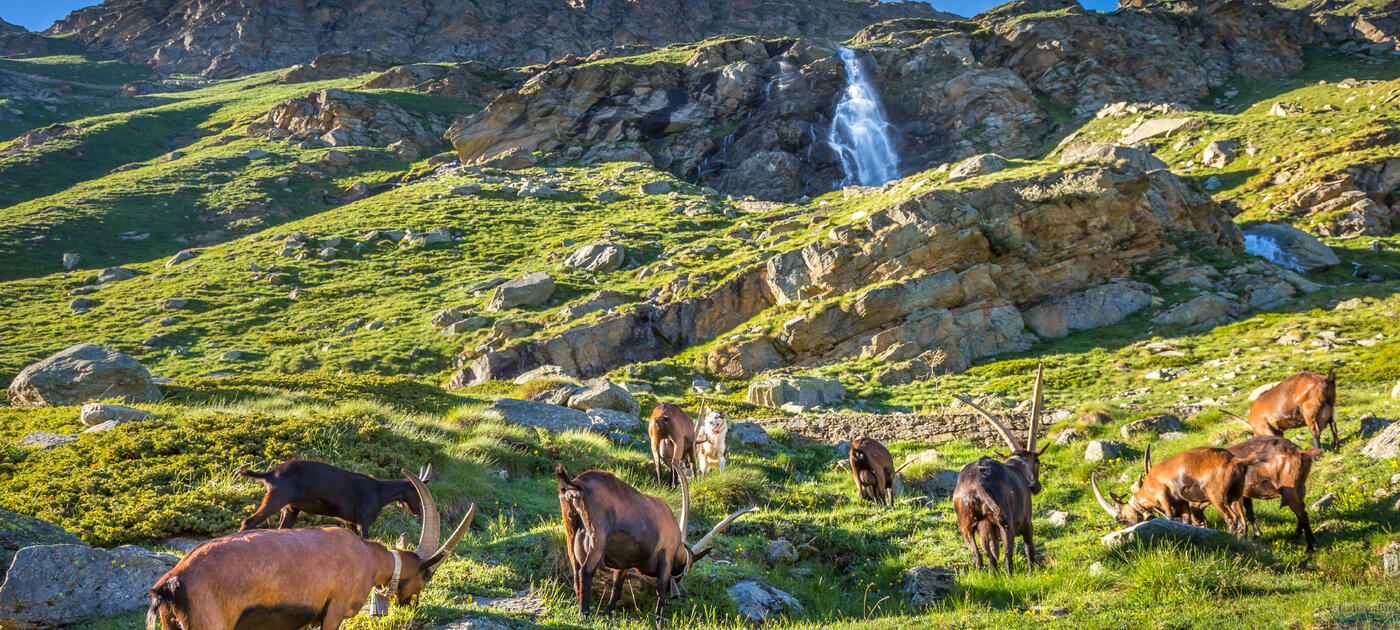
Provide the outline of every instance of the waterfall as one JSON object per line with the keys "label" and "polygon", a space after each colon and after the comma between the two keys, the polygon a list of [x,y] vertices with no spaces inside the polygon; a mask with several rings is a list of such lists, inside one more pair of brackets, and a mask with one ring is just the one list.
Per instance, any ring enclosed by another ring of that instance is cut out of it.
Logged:
{"label": "waterfall", "polygon": [[827,140],[828,145],[838,156],[845,175],[842,185],[855,183],[867,186],[879,186],[899,177],[898,158],[891,133],[891,125],[886,118],[879,95],[865,70],[852,49],[841,47],[838,52],[844,64],[847,81],[846,89],[835,110]]}

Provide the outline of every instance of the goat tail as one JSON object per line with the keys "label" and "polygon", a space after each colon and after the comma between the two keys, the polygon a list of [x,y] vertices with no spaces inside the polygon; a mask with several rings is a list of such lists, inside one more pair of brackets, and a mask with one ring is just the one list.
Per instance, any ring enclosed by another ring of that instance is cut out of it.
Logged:
{"label": "goat tail", "polygon": [[161,579],[148,593],[150,600],[146,616],[146,630],[187,630],[188,625],[184,623],[177,611],[179,606],[185,599],[185,589],[178,577],[173,576]]}
{"label": "goat tail", "polygon": [[1303,457],[1309,460],[1317,460],[1326,452],[1320,448],[1315,449],[1302,450],[1301,453]]}
{"label": "goat tail", "polygon": [[577,485],[573,483],[562,463],[557,463],[555,468],[554,473],[559,482],[559,488],[561,492],[567,489],[577,489]]}
{"label": "goat tail", "polygon": [[270,480],[274,475],[272,471],[262,472],[251,471],[245,464],[237,469],[238,474],[245,477],[266,481]]}

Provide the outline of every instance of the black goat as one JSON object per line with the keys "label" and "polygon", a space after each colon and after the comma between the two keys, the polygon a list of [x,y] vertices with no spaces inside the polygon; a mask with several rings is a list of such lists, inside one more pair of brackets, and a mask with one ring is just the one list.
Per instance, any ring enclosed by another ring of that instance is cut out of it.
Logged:
{"label": "black goat", "polygon": [[[415,486],[407,480],[380,480],[318,461],[295,459],[284,462],[266,473],[255,472],[243,467],[238,470],[241,475],[261,481],[268,488],[257,510],[242,522],[239,531],[255,528],[275,513],[281,513],[278,528],[285,529],[293,526],[300,512],[332,517],[350,523],[361,538],[367,537],[369,528],[385,505],[397,502],[416,517],[422,515],[422,504]],[[419,478],[425,483],[432,469],[428,466],[420,470]]]}

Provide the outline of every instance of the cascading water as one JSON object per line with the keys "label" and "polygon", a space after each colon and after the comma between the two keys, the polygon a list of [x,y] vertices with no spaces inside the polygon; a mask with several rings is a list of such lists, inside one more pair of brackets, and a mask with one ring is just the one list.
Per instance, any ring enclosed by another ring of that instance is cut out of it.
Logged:
{"label": "cascading water", "polygon": [[838,49],[847,75],[846,89],[836,108],[827,140],[828,145],[837,154],[845,174],[843,185],[854,183],[867,186],[879,186],[899,177],[899,166],[891,131],[892,125],[888,122],[879,95],[853,50],[843,47]]}

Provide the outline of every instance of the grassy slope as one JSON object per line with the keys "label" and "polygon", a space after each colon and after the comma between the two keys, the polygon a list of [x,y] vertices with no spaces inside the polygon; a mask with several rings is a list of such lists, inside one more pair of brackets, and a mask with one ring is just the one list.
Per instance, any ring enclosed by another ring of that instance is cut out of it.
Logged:
{"label": "grassy slope", "polygon": [[[450,515],[475,499],[482,507],[477,525],[417,609],[400,610],[386,620],[355,619],[352,628],[414,628],[476,612],[471,597],[506,596],[532,586],[548,603],[540,624],[553,627],[643,627],[650,599],[624,600],[625,620],[611,625],[578,619],[562,576],[557,503],[548,473],[554,463],[611,469],[648,492],[678,498],[648,480],[644,446],[619,447],[591,435],[548,436],[479,419],[481,398],[423,388],[445,378],[450,354],[480,342],[485,332],[453,338],[439,336],[426,321],[440,307],[483,302],[466,290],[480,280],[546,268],[562,287],[550,306],[509,314],[545,322],[556,307],[602,287],[636,295],[686,272],[702,288],[749,264],[761,249],[795,248],[862,211],[892,203],[922,174],[891,191],[857,198],[823,197],[786,243],[749,245],[722,236],[730,228],[762,217],[688,217],[664,212],[674,204],[704,201],[703,192],[684,187],[676,200],[636,195],[637,185],[664,175],[615,165],[526,174],[563,180],[564,195],[550,200],[509,199],[491,182],[480,197],[427,198],[482,176],[430,179],[342,207],[312,207],[249,238],[207,247],[185,266],[161,268],[174,240],[157,240],[149,203],[210,169],[227,169],[235,181],[180,203],[220,204],[275,192],[258,187],[282,165],[319,155],[250,138],[215,147],[210,137],[165,143],[170,133],[226,133],[282,99],[343,82],[284,87],[262,75],[174,96],[150,111],[94,119],[86,132],[55,147],[87,154],[69,173],[53,167],[57,152],[0,168],[46,175],[14,189],[12,207],[0,209],[0,255],[8,256],[0,295],[0,382],[26,363],[73,343],[92,340],[134,353],[158,375],[181,377],[165,403],[147,406],[160,420],[82,439],[71,451],[0,451],[4,505],[57,520],[95,542],[155,542],[171,534],[227,532],[257,497],[257,487],[229,474],[235,464],[263,465],[287,455],[319,456],[384,475],[428,457],[444,476],[434,486]],[[1340,602],[1392,601],[1400,590],[1380,578],[1374,551],[1395,534],[1397,513],[1369,496],[1397,469],[1361,460],[1356,437],[1316,466],[1310,496],[1337,492],[1335,506],[1314,517],[1324,549],[1311,558],[1286,541],[1293,519],[1273,504],[1258,506],[1266,537],[1219,548],[1152,548],[1109,553],[1096,540],[1113,527],[1096,507],[1085,483],[1094,472],[1121,491],[1143,444],[1135,443],[1128,460],[1092,465],[1081,460],[1082,444],[1048,451],[1039,509],[1065,509],[1087,518],[1062,529],[1036,521],[1044,565],[1009,576],[964,572],[953,599],[926,612],[906,608],[897,583],[904,568],[917,564],[966,565],[948,502],[884,510],[850,501],[849,478],[833,467],[829,446],[800,444],[779,433],[771,454],[738,449],[727,472],[696,483],[702,524],[751,501],[766,509],[732,528],[715,557],[733,564],[701,563],[687,583],[687,598],[670,604],[675,626],[737,627],[724,587],[742,578],[764,579],[802,599],[809,612],[795,627],[983,626],[1208,627],[1315,625]],[[1336,286],[1326,292],[1219,329],[1199,332],[1151,329],[1146,314],[1115,327],[1085,332],[931,382],[887,389],[861,383],[879,367],[858,361],[829,367],[855,394],[880,404],[936,409],[955,391],[998,392],[1014,401],[1026,398],[1035,359],[1048,363],[1052,406],[1108,408],[1115,425],[1080,428],[1094,437],[1115,437],[1118,425],[1173,403],[1226,397],[1238,413],[1248,390],[1304,367],[1337,367],[1342,384],[1338,415],[1347,436],[1362,412],[1394,416],[1387,389],[1398,378],[1395,282],[1350,286],[1341,270],[1316,279]],[[334,263],[276,258],[267,237],[299,230],[316,237],[357,237],[371,229],[440,227],[461,229],[464,240],[422,249],[372,248]],[[88,246],[94,225],[107,234],[150,229],[151,241],[83,253],[91,268],[110,255],[147,274],[101,289],[90,315],[72,316],[63,305],[92,269],[43,276],[72,241]],[[667,249],[716,245],[718,254],[679,260],[681,268],[639,282],[630,271],[599,277],[554,267],[574,246],[600,238],[611,227],[645,264]],[[0,436],[7,442],[32,430],[77,431],[76,408],[35,411],[0,408]],[[1275,346],[1270,341],[1288,330],[1334,330],[1345,339],[1383,338],[1373,346]],[[1159,447],[1161,457],[1236,427],[1213,412],[1187,419],[1188,437]],[[679,398],[701,347],[661,365],[653,382],[664,396]],[[1118,392],[1143,386],[1145,370],[1186,366],[1190,374],[1128,401],[1104,402]],[[762,549],[773,536],[813,545],[794,567],[768,565]],[[946,467],[955,469],[983,453],[967,443],[940,445]],[[1335,242],[1344,260],[1399,265],[1357,243]],[[412,524],[391,508],[374,533],[387,540]],[[158,331],[190,355],[140,349],[140,341]],[[175,464],[187,470],[176,479],[131,477],[132,471]],[[612,177],[626,198],[608,205],[588,201]],[[966,187],[1052,168],[1033,160]],[[1332,303],[1354,295],[1380,298],[1359,311],[1333,311]],[[1170,339],[1186,356],[1155,356],[1140,342]],[[186,456],[164,463],[148,444],[188,445]],[[275,153],[266,166],[249,166],[237,156],[255,146]],[[139,628],[137,614],[91,622],[91,628]],[[69,235],[63,242],[21,245],[37,229]],[[159,311],[164,296],[194,299],[189,311]],[[272,286],[248,264],[290,276],[293,284]],[[1067,618],[1027,614],[1026,606],[1064,606]],[[378,165],[358,178],[386,177],[412,165]],[[1303,100],[1314,88],[1298,83],[1278,99]],[[201,380],[197,375],[225,368],[247,375]],[[154,159],[174,147],[190,155],[169,164]],[[354,320],[384,323],[380,330],[343,330]],[[210,503],[217,508],[185,521],[173,517]],[[29,216],[49,204],[65,208],[59,217]],[[376,372],[413,374],[397,380],[347,374]],[[146,486],[159,483],[179,490],[152,498]],[[894,444],[896,457],[923,449],[919,444]],[[138,160],[142,168],[108,175],[110,168]],[[245,353],[235,364],[217,358],[229,348]],[[299,300],[287,298],[290,285],[304,289]],[[90,469],[76,474],[75,453]]]}

